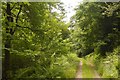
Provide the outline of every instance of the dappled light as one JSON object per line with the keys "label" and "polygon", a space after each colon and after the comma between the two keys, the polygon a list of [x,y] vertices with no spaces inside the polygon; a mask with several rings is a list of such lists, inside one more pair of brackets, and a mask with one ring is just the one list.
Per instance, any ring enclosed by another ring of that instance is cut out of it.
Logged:
{"label": "dappled light", "polygon": [[102,80],[104,78],[108,80],[115,80],[120,77],[120,61],[117,60],[120,58],[120,2],[82,2],[83,0],[61,0],[61,2],[2,2],[2,11],[1,9],[2,15],[1,19],[2,21],[2,39],[0,35],[0,39],[2,40],[2,45],[1,43],[2,49],[2,80],[30,80],[42,79],[44,80],[49,79],[51,80],[59,78],[61,79],[90,80]]}

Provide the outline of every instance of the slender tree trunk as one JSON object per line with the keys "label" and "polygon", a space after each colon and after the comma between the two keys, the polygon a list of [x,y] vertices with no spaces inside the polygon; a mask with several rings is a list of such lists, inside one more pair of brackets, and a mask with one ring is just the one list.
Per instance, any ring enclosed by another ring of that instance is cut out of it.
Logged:
{"label": "slender tree trunk", "polygon": [[11,47],[11,36],[13,35],[12,32],[12,28],[10,24],[9,26],[9,22],[13,22],[13,18],[11,14],[10,3],[7,3],[7,7],[6,11],[7,15],[7,19],[8,21],[6,23],[7,27],[6,25],[6,32],[7,36],[5,42],[5,49],[4,60],[4,64],[3,77],[2,79],[5,80],[9,80],[10,78],[10,50],[9,50]]}

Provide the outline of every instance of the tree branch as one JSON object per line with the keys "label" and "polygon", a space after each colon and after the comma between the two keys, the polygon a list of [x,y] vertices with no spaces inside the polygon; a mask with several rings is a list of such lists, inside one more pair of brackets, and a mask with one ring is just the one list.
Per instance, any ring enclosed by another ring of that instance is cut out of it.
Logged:
{"label": "tree branch", "polygon": [[21,25],[16,24],[16,27],[29,29],[29,30],[34,31],[40,31],[38,30],[33,30],[32,28],[20,26]]}
{"label": "tree branch", "polygon": [[[22,5],[20,5],[20,8],[18,13],[16,17],[16,26],[17,26],[19,15],[22,9]],[[15,28],[12,33],[14,34],[14,33],[16,29],[17,28]]]}
{"label": "tree branch", "polygon": [[20,9],[16,17],[16,24],[18,21],[19,15],[22,9],[22,5],[20,5]]}
{"label": "tree branch", "polygon": [[32,32],[32,29],[28,27],[24,27],[17,24],[16,23],[16,27],[22,28],[26,28],[31,30]]}
{"label": "tree branch", "polygon": [[11,9],[9,10],[11,10],[15,7],[16,3],[15,3]]}

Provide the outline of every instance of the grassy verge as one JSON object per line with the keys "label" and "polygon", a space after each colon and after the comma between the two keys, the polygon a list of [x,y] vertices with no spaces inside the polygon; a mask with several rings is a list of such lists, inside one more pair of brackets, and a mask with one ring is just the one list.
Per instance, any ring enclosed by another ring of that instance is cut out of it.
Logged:
{"label": "grassy verge", "polygon": [[94,78],[94,72],[92,71],[94,71],[89,65],[85,64],[83,64],[82,69],[82,77],[85,78]]}

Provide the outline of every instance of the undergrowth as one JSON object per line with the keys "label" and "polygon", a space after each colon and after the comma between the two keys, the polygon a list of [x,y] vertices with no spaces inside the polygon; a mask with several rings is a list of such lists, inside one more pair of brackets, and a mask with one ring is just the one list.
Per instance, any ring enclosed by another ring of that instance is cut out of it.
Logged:
{"label": "undergrowth", "polygon": [[104,57],[103,57],[94,52],[89,55],[86,56],[86,61],[90,62],[94,64],[95,68],[98,72],[102,79],[103,78],[118,78],[120,74],[119,72],[120,70],[120,61],[119,63],[118,58],[120,58],[120,46],[119,46],[112,51],[114,52],[106,52],[106,55],[108,56]]}

